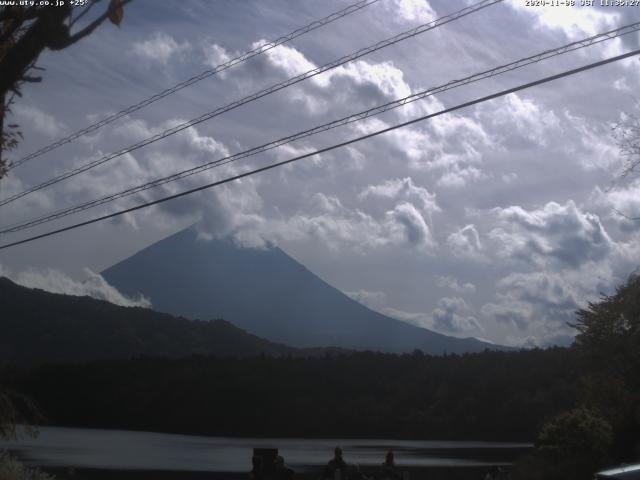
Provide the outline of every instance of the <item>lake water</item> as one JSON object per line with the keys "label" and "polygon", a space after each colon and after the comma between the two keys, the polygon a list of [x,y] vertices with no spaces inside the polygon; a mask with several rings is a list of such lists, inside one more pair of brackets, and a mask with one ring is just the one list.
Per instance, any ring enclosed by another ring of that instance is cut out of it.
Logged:
{"label": "lake water", "polygon": [[224,472],[247,472],[250,468],[253,447],[277,447],[288,465],[298,471],[305,471],[325,464],[331,458],[335,445],[341,445],[347,462],[367,466],[380,465],[388,448],[394,450],[397,464],[409,467],[422,467],[445,466],[458,467],[508,464],[530,444],[485,442],[378,440],[365,439],[266,439],[209,437],[128,431],[43,427],[37,439],[24,437],[14,442],[0,442],[0,448],[7,448],[18,452],[27,463],[44,467],[66,467],[129,470],[158,470]]}

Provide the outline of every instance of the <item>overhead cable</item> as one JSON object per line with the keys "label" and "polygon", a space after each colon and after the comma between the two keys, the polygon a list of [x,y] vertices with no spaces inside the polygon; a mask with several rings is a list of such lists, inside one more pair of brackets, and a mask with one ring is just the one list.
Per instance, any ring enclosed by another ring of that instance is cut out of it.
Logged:
{"label": "overhead cable", "polygon": [[80,166],[4,199],[0,201],[0,207],[25,196],[80,174],[121,156],[151,144],[253,101],[330,70],[366,55],[415,36],[424,33],[505,0],[483,0],[477,3],[440,18],[359,50],[351,54],[334,61],[313,69],[224,106],[202,115],[187,122],[182,123],[130,146]]}
{"label": "overhead cable", "polygon": [[156,205],[211,188],[260,173],[304,159],[350,145],[404,127],[464,108],[478,104],[513,93],[592,69],[640,54],[640,48],[633,51],[540,79],[514,87],[429,114],[389,127],[358,137],[266,166],[210,183],[175,194],[105,215],[33,236],[6,244],[0,246],[0,250],[27,243],[112,218]]}
{"label": "overhead cable", "polygon": [[383,113],[439,93],[502,74],[564,54],[631,33],[640,31],[640,22],[637,22],[589,37],[512,62],[435,87],[430,88],[405,97],[317,126],[241,152],[218,159],[163,177],[92,200],[20,223],[0,228],[0,234],[13,233],[77,213],[184,178],[245,158],[259,154],[298,140]]}
{"label": "overhead cable", "polygon": [[56,149],[61,146],[71,142],[82,136],[93,132],[125,116],[137,111],[185,88],[266,52],[276,47],[349,15],[375,3],[380,0],[361,0],[327,16],[295,30],[270,42],[259,45],[255,48],[177,84],[141,101],[86,127],[79,130],[13,162],[9,166],[9,170],[19,166],[28,161]]}

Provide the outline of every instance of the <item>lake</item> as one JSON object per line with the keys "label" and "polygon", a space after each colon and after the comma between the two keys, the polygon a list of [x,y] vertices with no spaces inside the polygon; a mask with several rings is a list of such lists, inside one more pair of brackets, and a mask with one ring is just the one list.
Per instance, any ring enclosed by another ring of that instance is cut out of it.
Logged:
{"label": "lake", "polygon": [[129,431],[49,427],[42,427],[38,438],[23,437],[17,441],[0,443],[0,447],[16,451],[28,464],[51,468],[69,467],[105,470],[143,470],[219,472],[247,472],[250,468],[253,447],[277,447],[288,465],[297,471],[308,471],[326,463],[331,458],[335,445],[343,447],[345,460],[363,467],[380,465],[388,449],[394,449],[397,465],[414,468],[427,467],[466,467],[510,464],[521,452],[531,447],[529,444],[467,441],[421,441],[354,439],[305,439],[201,437],[197,436]]}

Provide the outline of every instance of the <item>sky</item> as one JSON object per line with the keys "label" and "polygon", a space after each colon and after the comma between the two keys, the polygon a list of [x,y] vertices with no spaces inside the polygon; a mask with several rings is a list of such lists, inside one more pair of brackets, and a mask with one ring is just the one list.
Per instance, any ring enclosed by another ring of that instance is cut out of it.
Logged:
{"label": "sky", "polygon": [[[125,305],[149,305],[148,299],[126,299],[96,273],[154,242],[195,223],[202,239],[231,238],[242,248],[279,247],[329,283],[369,307],[389,316],[447,334],[524,347],[570,344],[574,331],[569,325],[576,310],[610,292],[640,267],[640,224],[614,212],[640,217],[640,178],[616,179],[624,164],[613,127],[639,113],[640,62],[633,58],[433,118],[359,143],[138,212],[0,252],[0,273],[27,285],[74,294],[87,294]],[[527,7],[524,0],[508,0],[270,95],[0,208],[0,225],[8,225],[207,162],[414,93],[604,31],[640,20],[640,7]],[[105,24],[81,42],[61,52],[44,52],[39,59],[43,82],[26,85],[12,109],[11,121],[20,125],[25,138],[10,158],[16,159],[213,66],[349,5],[348,0],[136,1],[127,6],[121,27]],[[0,183],[1,199],[221,106],[470,4],[461,0],[381,0],[371,6],[183,90],[11,171]],[[445,92],[393,111],[246,159],[32,230],[1,236],[4,243],[273,163],[549,75],[640,47],[640,36],[636,33],[486,80]]]}

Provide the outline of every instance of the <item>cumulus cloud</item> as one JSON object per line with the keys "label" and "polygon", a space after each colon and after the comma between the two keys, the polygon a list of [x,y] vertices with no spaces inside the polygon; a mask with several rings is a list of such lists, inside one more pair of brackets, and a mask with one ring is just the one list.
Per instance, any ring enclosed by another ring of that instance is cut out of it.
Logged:
{"label": "cumulus cloud", "polygon": [[554,112],[543,107],[533,100],[513,93],[499,99],[495,104],[485,104],[480,106],[477,111],[478,118],[482,119],[484,124],[490,124],[494,130],[503,140],[514,137],[515,132],[519,141],[525,139],[540,147],[548,144],[550,138],[554,138],[561,126],[561,121]]}
{"label": "cumulus cloud", "polygon": [[[572,339],[576,332],[567,325],[575,320],[575,310],[585,307],[588,301],[597,301],[601,292],[610,292],[613,286],[621,282],[629,272],[630,264],[625,258],[612,252],[611,256],[605,260],[596,262],[590,261],[574,269],[532,269],[528,271],[510,273],[496,283],[497,291],[494,300],[484,304],[481,309],[482,315],[499,323],[532,335],[539,339],[538,345],[550,344],[553,338]],[[563,341],[557,344],[567,344]]]}
{"label": "cumulus cloud", "polygon": [[412,203],[404,202],[397,205],[392,211],[388,212],[388,216],[404,228],[408,242],[416,246],[433,247],[436,243],[426,222],[423,216]]}
{"label": "cumulus cloud", "polygon": [[12,112],[16,117],[16,119],[23,127],[32,128],[45,135],[52,138],[59,136],[67,129],[66,125],[60,120],[51,115],[44,112],[40,109],[30,105],[24,104],[18,104],[12,107]]}
{"label": "cumulus cloud", "polygon": [[8,278],[16,283],[26,287],[40,289],[53,293],[77,296],[89,296],[100,300],[104,300],[117,305],[129,307],[138,307],[151,308],[151,303],[146,297],[131,298],[124,295],[111,285],[100,275],[88,269],[84,269],[85,281],[77,281],[59,271],[49,269],[41,271],[35,270],[13,271],[0,265],[0,275]]}
{"label": "cumulus cloud", "polygon": [[482,258],[481,254],[482,246],[479,233],[474,224],[469,224],[448,235],[446,243],[454,256],[464,258],[478,260]]}
{"label": "cumulus cloud", "polygon": [[550,258],[556,259],[559,263],[574,268],[590,260],[604,259],[613,247],[613,243],[597,215],[587,212],[583,212],[570,200],[563,205],[551,201],[539,209],[527,210],[518,206],[494,209],[503,225],[491,231],[490,236],[501,244],[506,255],[526,261],[546,262]]}
{"label": "cumulus cloud", "polygon": [[503,294],[497,294],[498,301],[484,304],[481,308],[481,313],[485,316],[490,317],[501,323],[522,330],[527,330],[533,309],[531,305],[525,302],[520,301],[512,296]]}
{"label": "cumulus cloud", "polygon": [[468,304],[460,297],[443,297],[438,301],[437,306],[433,311],[431,315],[434,329],[441,332],[456,333],[464,333],[482,331],[483,327],[473,315],[464,314],[471,310]]}
{"label": "cumulus cloud", "polygon": [[446,172],[438,179],[437,184],[444,187],[463,187],[469,183],[478,180],[486,178],[488,176],[476,167],[465,167],[461,168],[458,164],[454,165],[452,170]]}
{"label": "cumulus cloud", "polygon": [[186,41],[179,43],[170,35],[162,32],[157,32],[148,39],[134,43],[132,47],[132,52],[137,56],[147,60],[154,61],[165,64],[173,57],[177,55],[183,54],[191,48],[189,43]]}
{"label": "cumulus cloud", "polygon": [[468,282],[464,283],[459,283],[457,279],[449,276],[439,276],[436,280],[436,286],[443,288],[448,288],[456,292],[461,294],[470,293],[475,293],[477,287],[472,283]]}
{"label": "cumulus cloud", "polygon": [[619,13],[610,10],[606,11],[590,7],[580,6],[578,1],[576,6],[559,8],[555,6],[536,6],[532,7],[527,4],[526,0],[509,0],[508,4],[514,8],[530,15],[536,18],[536,24],[538,28],[545,29],[556,29],[562,31],[568,37],[572,39],[578,38],[588,35],[592,35],[606,29],[614,26],[619,18]]}
{"label": "cumulus cloud", "polygon": [[345,292],[349,297],[358,302],[372,309],[377,310],[382,310],[386,301],[386,295],[384,292],[378,291],[356,290],[358,291]]}
{"label": "cumulus cloud", "polygon": [[390,2],[385,2],[386,10],[392,15],[391,18],[398,19],[404,21],[418,21],[421,23],[427,23],[436,19],[437,17],[435,12],[427,0],[394,0]]}
{"label": "cumulus cloud", "polygon": [[[212,68],[214,68],[229,61],[231,57],[225,48],[215,43],[212,43],[204,48],[205,64]],[[217,75],[221,75],[224,79],[226,72],[222,72]]]}
{"label": "cumulus cloud", "polygon": [[438,205],[435,194],[429,192],[426,188],[415,185],[411,177],[406,177],[402,179],[394,179],[388,180],[380,184],[370,185],[358,195],[361,200],[369,198],[385,198],[393,200],[417,201],[422,210],[428,213],[441,211]]}
{"label": "cumulus cloud", "polygon": [[469,336],[478,334],[484,331],[484,327],[480,323],[475,317],[471,308],[461,297],[444,297],[438,300],[436,306],[431,313],[415,312],[409,312],[394,308],[388,307],[381,311],[389,316],[418,326],[424,328],[430,329],[445,334],[457,336]]}
{"label": "cumulus cloud", "polygon": [[[401,98],[411,94],[411,88],[405,80],[403,71],[389,61],[375,62],[359,59],[317,75],[292,90],[288,98],[294,101],[304,101],[309,106],[325,106],[329,103],[338,104],[346,101],[353,106],[378,104],[391,99]],[[298,49],[283,44],[264,53],[257,61],[263,68],[270,72],[279,72],[280,76],[293,77],[315,70],[319,66]],[[253,49],[265,44],[265,39],[252,44]],[[325,110],[309,108],[309,113],[321,113]]]}
{"label": "cumulus cloud", "polygon": [[605,190],[598,186],[595,187],[588,200],[588,205],[600,212],[602,216],[614,221],[617,226],[622,232],[627,233],[635,232],[640,229],[640,221],[636,219],[640,217],[640,184],[640,180],[634,180],[630,184],[623,187],[619,187],[609,190]]}

